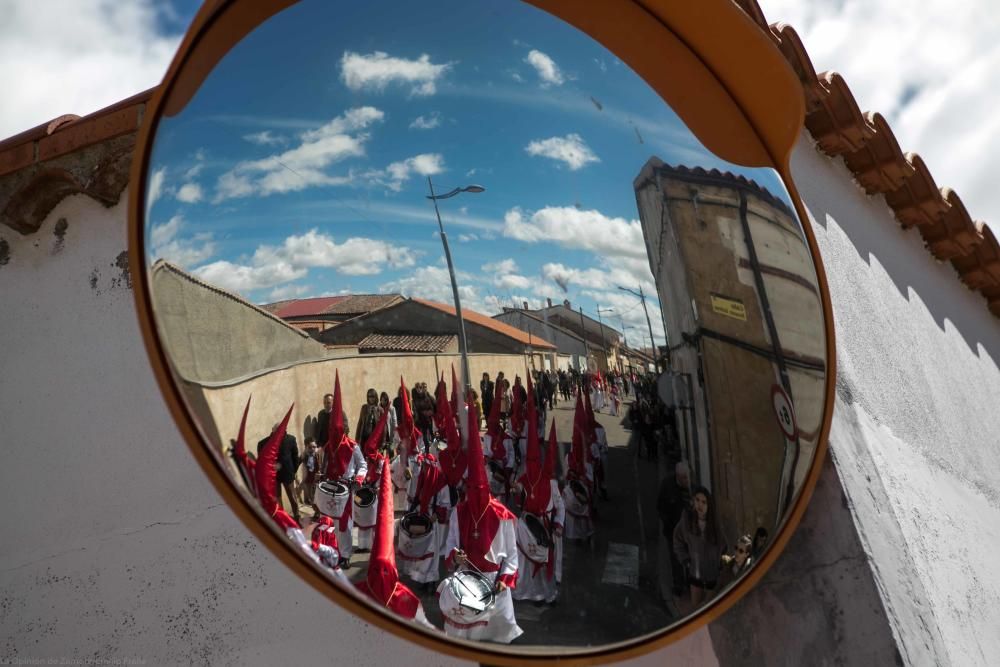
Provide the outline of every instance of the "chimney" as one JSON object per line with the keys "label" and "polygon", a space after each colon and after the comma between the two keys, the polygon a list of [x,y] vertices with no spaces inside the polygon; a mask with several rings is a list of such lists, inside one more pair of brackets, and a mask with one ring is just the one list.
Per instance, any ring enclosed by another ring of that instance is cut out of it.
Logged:
{"label": "chimney", "polygon": [[552,308],[552,302],[551,298],[548,298],[546,299],[548,308]]}
{"label": "chimney", "polygon": [[565,308],[572,310],[571,302],[567,299],[564,299],[563,304]]}
{"label": "chimney", "polygon": [[527,301],[523,301],[523,308],[524,310],[528,310],[528,303]]}

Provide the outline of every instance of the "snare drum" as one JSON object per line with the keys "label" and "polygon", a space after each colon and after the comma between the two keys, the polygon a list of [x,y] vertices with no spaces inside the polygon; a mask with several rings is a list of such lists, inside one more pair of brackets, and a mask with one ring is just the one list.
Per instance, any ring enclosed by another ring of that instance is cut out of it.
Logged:
{"label": "snare drum", "polygon": [[341,517],[345,512],[350,495],[348,486],[340,482],[325,481],[318,484],[315,500],[317,506],[322,514],[336,518]]}
{"label": "snare drum", "polygon": [[484,574],[470,570],[459,570],[444,580],[438,589],[440,609],[445,618],[460,626],[465,626],[472,623],[484,622],[496,612],[496,594],[493,581]]}
{"label": "snare drum", "polygon": [[524,513],[518,520],[516,535],[517,543],[526,557],[534,563],[548,563],[549,551],[553,545],[552,539],[541,518],[531,513]]}
{"label": "snare drum", "polygon": [[422,560],[432,549],[432,541],[434,537],[434,523],[432,517],[419,512],[409,512],[400,521],[400,527],[398,545],[399,554],[405,560]]}
{"label": "snare drum", "polygon": [[377,517],[378,497],[375,490],[372,486],[364,485],[355,490],[354,499],[353,518],[355,525],[362,529],[374,527]]}

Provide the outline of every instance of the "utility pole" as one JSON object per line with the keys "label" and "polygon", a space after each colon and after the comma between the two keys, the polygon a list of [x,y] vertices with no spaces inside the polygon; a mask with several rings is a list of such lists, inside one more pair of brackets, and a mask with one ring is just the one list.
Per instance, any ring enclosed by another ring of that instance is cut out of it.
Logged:
{"label": "utility pole", "polygon": [[639,291],[637,292],[629,288],[618,286],[618,289],[625,291],[635,296],[639,297],[642,303],[647,323],[654,361],[659,371],[659,365],[655,345],[655,340],[653,337],[653,332],[651,326],[651,322],[646,304],[646,299],[641,286],[639,286]]}
{"label": "utility pole", "polygon": [[607,346],[605,333],[603,329],[603,321],[601,315],[602,312],[614,312],[613,308],[602,309],[598,304],[596,311],[598,315],[602,338],[603,354],[604,352],[607,371],[610,372],[611,370],[608,347]]}
{"label": "utility pole", "polygon": [[589,345],[585,333],[585,327],[584,316],[582,306],[580,306],[579,309],[581,328],[581,336],[583,339],[585,347],[586,367],[582,370],[585,372],[589,370]]}

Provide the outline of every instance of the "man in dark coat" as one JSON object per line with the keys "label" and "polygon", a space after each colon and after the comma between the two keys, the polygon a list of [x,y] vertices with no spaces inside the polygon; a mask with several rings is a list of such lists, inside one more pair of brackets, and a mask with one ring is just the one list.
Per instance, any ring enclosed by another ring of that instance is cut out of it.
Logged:
{"label": "man in dark coat", "polygon": [[[293,489],[296,472],[300,464],[300,457],[295,437],[286,432],[280,444],[276,464],[276,478],[279,485],[285,492],[292,510],[292,516],[296,521],[300,521],[299,509]],[[264,438],[257,443],[258,456],[269,438]],[[281,424],[275,424],[272,429],[272,434],[279,428]]]}
{"label": "man in dark coat", "polygon": [[483,411],[484,415],[489,415],[494,397],[494,382],[490,380],[490,377],[488,373],[484,372],[480,384],[480,395],[483,406]]}
{"label": "man in dark coat", "polygon": [[[658,495],[657,507],[664,537],[672,544],[674,529],[691,502],[691,494],[690,471],[686,462],[680,461],[675,466],[674,474],[666,477],[662,480]],[[675,594],[681,594],[686,589],[686,581],[683,567],[673,549],[669,549],[671,561],[672,587]]]}

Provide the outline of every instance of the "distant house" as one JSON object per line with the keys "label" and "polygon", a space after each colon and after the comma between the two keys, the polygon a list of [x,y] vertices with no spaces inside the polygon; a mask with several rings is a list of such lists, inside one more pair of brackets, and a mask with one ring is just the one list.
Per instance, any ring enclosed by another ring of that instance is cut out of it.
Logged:
{"label": "distant house", "polygon": [[586,367],[587,359],[587,346],[583,337],[555,323],[547,321],[535,312],[521,308],[504,307],[503,312],[492,317],[494,319],[530,333],[533,337],[551,341],[557,347],[557,357],[554,363],[543,361],[544,369],[557,369],[568,370],[572,368],[580,370]]}
{"label": "distant house", "polygon": [[[406,351],[451,351],[450,337],[455,337],[456,351],[459,326],[454,307],[436,302],[414,298],[401,298],[396,303],[362,315],[320,332],[317,337],[320,342],[333,346],[366,344],[370,347],[359,351],[389,351],[388,347],[377,347],[381,345],[423,346],[444,345],[440,350],[404,350]],[[542,338],[474,311],[463,309],[469,353],[516,354],[528,354],[532,353],[555,354],[556,346]]]}
{"label": "distant house", "polygon": [[396,304],[404,299],[400,294],[360,294],[358,295],[344,295],[286,300],[260,306],[265,310],[301,329],[314,338],[318,338],[319,333],[350,319]]}
{"label": "distant house", "polygon": [[621,369],[618,357],[618,350],[622,336],[620,332],[605,323],[590,317],[573,308],[569,300],[553,305],[549,299],[547,307],[534,310],[527,309],[527,303],[521,311],[572,334],[583,341],[586,349],[583,354],[587,357],[591,357],[598,369],[605,373],[610,369]]}

